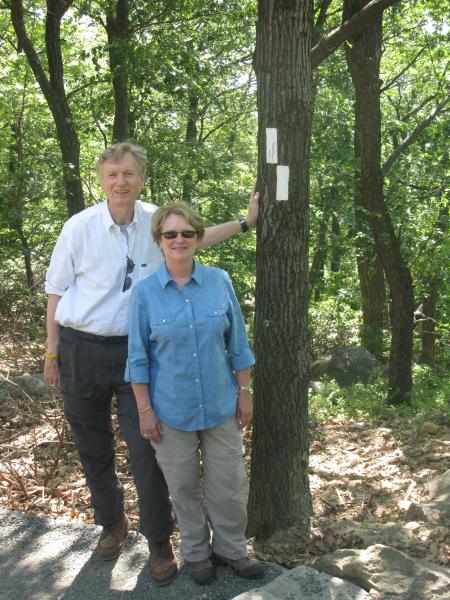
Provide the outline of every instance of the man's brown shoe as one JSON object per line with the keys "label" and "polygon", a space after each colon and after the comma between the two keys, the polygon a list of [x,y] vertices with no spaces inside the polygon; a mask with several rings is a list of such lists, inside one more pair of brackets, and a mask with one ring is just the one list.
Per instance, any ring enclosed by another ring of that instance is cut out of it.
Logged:
{"label": "man's brown shoe", "polygon": [[177,562],[174,556],[170,539],[168,539],[158,543],[148,540],[148,544],[150,552],[149,563],[151,575],[154,582],[158,585],[162,586],[171,582],[177,574],[178,570]]}
{"label": "man's brown shoe", "polygon": [[116,524],[103,527],[97,546],[97,555],[104,560],[112,560],[119,556],[122,550],[124,542],[128,532],[129,524],[127,516],[124,514]]}
{"label": "man's brown shoe", "polygon": [[221,565],[228,565],[236,575],[248,579],[256,579],[262,577],[265,569],[262,563],[256,559],[247,557],[235,560],[229,559],[213,553],[212,558],[215,563]]}

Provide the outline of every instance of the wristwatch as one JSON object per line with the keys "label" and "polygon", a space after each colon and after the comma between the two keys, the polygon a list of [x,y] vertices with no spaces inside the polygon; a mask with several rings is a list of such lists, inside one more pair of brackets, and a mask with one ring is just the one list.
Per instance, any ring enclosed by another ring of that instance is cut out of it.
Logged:
{"label": "wristwatch", "polygon": [[242,233],[247,233],[245,232],[249,231],[249,227],[245,219],[239,219],[239,223],[241,228]]}

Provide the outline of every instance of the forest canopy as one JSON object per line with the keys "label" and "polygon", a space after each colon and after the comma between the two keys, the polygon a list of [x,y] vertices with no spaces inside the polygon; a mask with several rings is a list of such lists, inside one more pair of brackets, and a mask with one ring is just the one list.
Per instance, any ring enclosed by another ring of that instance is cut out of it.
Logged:
{"label": "forest canopy", "polygon": [[[129,138],[147,148],[148,166],[143,197],[156,204],[181,198],[196,205],[210,224],[241,216],[257,169],[257,83],[254,70],[257,8],[255,1],[130,2],[125,0],[91,2],[4,0],[0,14],[0,125],[4,141],[1,147],[0,240],[2,253],[0,314],[3,375],[40,368],[44,333],[44,275],[57,234],[69,215],[102,199],[94,169],[97,156],[113,140]],[[418,2],[345,2],[326,0],[314,3],[312,41],[314,103],[310,159],[309,354],[312,361],[332,346],[363,345],[388,364],[392,329],[392,297],[396,274],[377,262],[380,254],[372,228],[362,218],[358,198],[364,140],[355,140],[356,65],[357,52],[364,53],[357,28],[327,54],[326,49],[341,25],[377,3],[383,7],[375,52],[379,65],[380,143],[383,205],[405,274],[411,281],[413,309],[420,307],[412,334],[412,361],[444,372],[448,365],[449,318],[448,289],[449,244],[448,239],[448,3],[429,0]],[[255,237],[240,237],[204,253],[205,260],[230,271],[251,329],[255,298]],[[370,82],[362,85],[371,98]]]}

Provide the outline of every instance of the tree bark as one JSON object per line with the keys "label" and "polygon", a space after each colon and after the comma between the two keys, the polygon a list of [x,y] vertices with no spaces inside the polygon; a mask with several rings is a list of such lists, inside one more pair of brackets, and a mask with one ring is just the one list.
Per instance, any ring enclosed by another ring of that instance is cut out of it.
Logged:
{"label": "tree bark", "polygon": [[335,212],[332,212],[332,224],[331,231],[333,238],[333,243],[331,248],[330,261],[330,268],[331,272],[336,273],[340,272],[341,258],[342,253],[341,250],[341,245],[338,243],[340,239],[341,235],[341,228],[339,220]]}
{"label": "tree bark", "polygon": [[13,179],[11,194],[9,212],[11,225],[16,231],[21,244],[22,254],[24,261],[27,283],[27,287],[34,292],[34,276],[31,259],[31,250],[28,239],[24,231],[23,224],[24,198],[25,192],[24,155],[22,129],[25,99],[25,88],[24,90],[22,106],[17,121],[11,125],[13,140],[10,146],[9,172]]}
{"label": "tree bark", "polygon": [[[381,165],[381,119],[380,96],[380,67],[382,32],[382,16],[373,21],[358,35],[353,37],[350,44],[346,47],[346,56],[350,72],[355,88],[355,123],[361,143],[361,195],[363,210],[373,233],[376,249],[381,259],[391,293],[391,325],[392,329],[389,366],[388,401],[392,404],[399,404],[409,401],[412,387],[412,341],[414,302],[412,284],[410,272],[402,256],[399,241],[396,237],[385,200],[383,189],[383,177]],[[367,0],[344,0],[344,21],[367,4]]]}
{"label": "tree bark", "polygon": [[[258,128],[258,188],[261,192],[257,245],[255,347],[257,358],[255,370],[255,413],[253,429],[250,494],[249,501],[249,533],[264,541],[277,533],[284,537],[291,531],[297,539],[307,538],[310,530],[311,500],[308,477],[308,390],[309,376],[307,311],[308,301],[309,159],[313,97],[310,57],[312,26],[312,0],[259,0],[255,62],[259,119]],[[277,165],[289,168],[288,200],[277,200]],[[266,162],[266,128],[277,128],[277,164]]]}
{"label": "tree bark", "polygon": [[[424,300],[422,312],[429,318],[422,323],[421,340],[421,347],[420,362],[425,364],[433,368],[435,365],[435,342],[436,340],[435,327],[437,313],[436,312],[439,288],[439,277],[437,267],[431,269],[431,272],[426,279],[427,294]],[[441,207],[436,225],[436,232],[434,236],[433,250],[435,252],[442,243],[448,228],[449,210],[447,205]],[[448,152],[445,152],[443,158],[443,165],[446,166],[448,162]]]}
{"label": "tree bark", "polygon": [[63,176],[69,217],[84,208],[84,200],[79,165],[80,145],[73,121],[64,86],[64,78],[61,48],[60,27],[62,18],[74,0],[47,0],[47,10],[45,28],[45,42],[49,77],[45,72],[36,50],[27,34],[24,21],[23,5],[21,0],[11,0],[11,17],[13,25],[20,47],[24,51],[31,68],[51,111],[55,124],[63,162]]}
{"label": "tree bark", "polygon": [[[385,281],[381,260],[376,250],[372,232],[367,219],[364,201],[361,186],[361,168],[355,174],[354,206],[356,234],[356,258],[360,287],[362,318],[362,324],[360,332],[361,344],[370,352],[380,360],[383,360],[383,329],[385,324],[386,304]],[[354,151],[356,160],[361,164],[361,142],[360,138],[361,128],[359,122],[359,112],[355,116]]]}
{"label": "tree bark", "polygon": [[191,203],[194,186],[194,180],[193,176],[196,152],[196,148],[198,143],[198,135],[197,124],[199,99],[197,95],[194,91],[191,91],[189,97],[188,115],[187,120],[185,140],[187,165],[183,178],[183,182],[182,199],[184,202]]}
{"label": "tree bark", "polygon": [[108,46],[110,70],[112,75],[112,81],[115,105],[112,142],[121,142],[127,140],[129,136],[129,108],[128,75],[126,64],[126,47],[129,34],[129,12],[130,0],[116,0],[114,7],[111,5],[108,6],[106,16],[106,26],[108,41]]}

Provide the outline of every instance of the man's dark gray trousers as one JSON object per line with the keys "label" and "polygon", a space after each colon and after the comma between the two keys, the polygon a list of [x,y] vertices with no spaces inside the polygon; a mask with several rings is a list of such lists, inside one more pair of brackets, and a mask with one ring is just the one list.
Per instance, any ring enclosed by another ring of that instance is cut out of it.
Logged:
{"label": "man's dark gray trousers", "polygon": [[127,354],[127,337],[110,337],[98,336],[62,327],[60,334],[59,353],[61,384],[64,400],[64,408],[82,464],[90,492],[96,523],[103,526],[112,525],[119,521],[124,512],[123,487],[118,479],[115,464],[115,444],[111,421],[112,396],[116,393],[118,418],[121,434],[128,447],[129,457],[139,501],[140,531],[144,536],[155,542],[163,541],[171,535],[173,527],[172,511],[165,480],[156,462],[154,451],[150,443],[140,435],[137,409],[131,386],[123,379]]}

